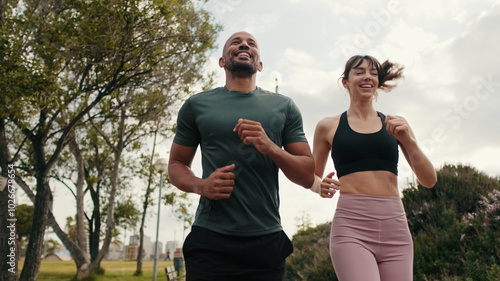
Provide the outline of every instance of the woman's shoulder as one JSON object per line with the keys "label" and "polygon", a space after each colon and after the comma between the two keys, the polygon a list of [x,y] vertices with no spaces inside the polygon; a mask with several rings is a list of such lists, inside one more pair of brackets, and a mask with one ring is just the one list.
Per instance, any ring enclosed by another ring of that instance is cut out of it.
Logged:
{"label": "woman's shoulder", "polygon": [[317,127],[320,128],[328,129],[335,128],[337,127],[340,120],[341,115],[336,115],[338,116],[333,116],[325,117],[318,122]]}
{"label": "woman's shoulder", "polygon": [[318,123],[316,127],[315,135],[318,139],[322,139],[327,142],[331,144],[334,135],[337,130],[340,120],[341,115],[336,115],[338,116],[325,117],[321,120]]}

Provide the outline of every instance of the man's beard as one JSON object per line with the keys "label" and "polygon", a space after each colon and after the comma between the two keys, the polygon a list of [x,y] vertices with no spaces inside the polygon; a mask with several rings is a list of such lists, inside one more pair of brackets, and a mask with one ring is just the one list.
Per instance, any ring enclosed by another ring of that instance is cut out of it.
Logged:
{"label": "man's beard", "polygon": [[255,64],[242,62],[238,62],[232,59],[226,64],[225,68],[229,71],[236,74],[245,75],[252,75],[256,73],[257,71],[257,65]]}

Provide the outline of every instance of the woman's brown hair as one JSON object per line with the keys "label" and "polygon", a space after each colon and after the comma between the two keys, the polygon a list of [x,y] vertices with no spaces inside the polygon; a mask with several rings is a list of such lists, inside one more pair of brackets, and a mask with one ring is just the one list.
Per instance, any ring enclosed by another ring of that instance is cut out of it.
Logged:
{"label": "woman's brown hair", "polygon": [[374,66],[377,71],[378,75],[379,84],[378,88],[385,91],[390,91],[398,85],[392,84],[388,84],[388,82],[392,82],[401,78],[403,78],[403,74],[404,67],[400,65],[390,62],[387,60],[382,64],[375,58],[371,56],[367,55],[355,55],[350,58],[346,63],[344,72],[340,78],[348,81],[350,69],[359,67],[366,59],[370,65]]}

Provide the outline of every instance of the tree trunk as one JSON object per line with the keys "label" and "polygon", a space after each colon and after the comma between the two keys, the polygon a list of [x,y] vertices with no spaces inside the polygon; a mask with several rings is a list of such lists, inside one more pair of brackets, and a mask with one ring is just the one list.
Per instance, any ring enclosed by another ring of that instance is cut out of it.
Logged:
{"label": "tree trunk", "polygon": [[97,257],[99,250],[99,245],[101,225],[100,207],[99,188],[100,190],[99,184],[101,183],[97,183],[96,191],[90,189],[91,196],[94,206],[93,212],[90,220],[89,221],[89,241],[90,259],[92,263]]}
{"label": "tree trunk", "polygon": [[106,232],[105,237],[103,241],[102,246],[95,260],[92,260],[90,267],[90,272],[95,272],[99,267],[100,269],[100,264],[106,255],[109,251],[109,247],[111,243],[113,236],[115,226],[114,215],[115,200],[117,188],[117,182],[119,166],[121,159],[121,150],[115,153],[115,163],[113,171],[111,178],[111,188],[109,196],[108,206],[107,210],[106,227]]}
{"label": "tree trunk", "polygon": [[[18,261],[19,257],[16,251],[11,251],[13,246],[19,254],[19,252],[15,245],[12,245],[12,239],[9,240],[11,232],[7,227],[10,225],[9,218],[9,213],[8,202],[11,188],[9,188],[9,184],[5,182],[6,186],[0,186],[0,280],[5,281],[15,281],[18,277]],[[8,179],[9,169],[8,165],[11,159],[10,158],[5,132],[5,124],[3,119],[0,119],[0,166],[2,170],[0,177],[4,177],[4,181]],[[12,257],[12,253],[14,253],[14,257]]]}
{"label": "tree trunk", "polygon": [[77,267],[77,276],[83,276],[85,277],[90,276],[91,272],[88,271],[90,262],[87,253],[81,249],[78,245],[73,242],[70,238],[59,226],[56,220],[51,211],[49,211],[48,215],[48,219],[51,226],[54,231],[58,237],[64,245],[70,252],[73,259]]}
{"label": "tree trunk", "polygon": [[[65,232],[61,229],[54,216],[52,212],[49,209],[48,214],[48,221],[50,225],[56,234],[63,244],[70,252],[73,259],[77,267],[77,271],[85,271],[86,268],[88,268],[89,261],[87,256],[82,253],[77,244],[75,244]],[[34,203],[35,199],[35,196],[32,191],[29,187],[22,179],[22,178],[16,175],[16,182],[23,190],[27,195],[30,200]]]}
{"label": "tree trunk", "polygon": [[[38,135],[31,135],[30,138],[34,153],[36,166],[36,171],[37,191],[34,197],[34,213],[32,229],[26,253],[26,257],[20,279],[20,281],[37,280],[38,273],[42,255],[44,238],[48,220],[50,220],[53,229],[65,246],[71,253],[74,260],[77,266],[77,276],[88,276],[88,266],[89,262],[85,254],[77,245],[72,242],[64,231],[61,230],[51,212],[52,195],[49,183],[50,168],[47,165],[45,157],[45,149],[42,138]],[[27,192],[31,193],[31,200],[33,198],[31,190],[28,188]]]}
{"label": "tree trunk", "polygon": [[19,281],[33,281],[37,280],[40,265],[42,257],[43,245],[46,227],[47,227],[47,219],[50,206],[51,196],[52,196],[47,176],[45,174],[45,169],[37,169],[37,192],[35,196],[34,209],[33,223],[24,263]]}
{"label": "tree trunk", "polygon": [[84,222],[85,218],[84,207],[84,189],[83,191],[85,176],[84,163],[80,148],[79,147],[75,138],[74,134],[69,135],[69,146],[72,153],[75,159],[77,166],[76,198],[77,207],[76,224],[76,228],[78,245],[84,255],[88,255],[87,248],[88,248],[87,237],[85,231],[85,227]]}
{"label": "tree trunk", "polygon": [[141,225],[139,231],[139,244],[137,258],[137,262],[136,275],[142,274],[142,269],[143,257],[142,253],[144,246],[143,240],[144,236],[144,225],[147,208],[146,202],[145,202],[141,221]]}
{"label": "tree trunk", "polygon": [[[40,265],[42,257],[45,233],[47,222],[48,212],[51,207],[52,196],[49,183],[49,172],[46,159],[45,151],[45,147],[42,136],[33,134],[34,133],[30,131],[24,133],[29,136],[29,137],[33,151],[36,172],[35,176],[36,180],[36,192],[34,204],[34,213],[31,233],[30,234],[30,239],[28,244],[24,263],[20,278],[20,281],[26,281],[37,280]],[[44,119],[44,115],[40,114],[42,119]]]}
{"label": "tree trunk", "polygon": [[[151,187],[152,177],[152,170],[150,169],[148,180],[148,183],[143,204],[143,211],[141,219],[141,223],[139,232],[140,234],[138,253],[137,258],[137,262],[136,275],[142,274],[142,267],[143,257],[142,253],[143,247],[144,230],[146,215],[150,200],[150,194],[154,191]],[[154,134],[154,139],[150,164],[150,168],[153,164],[153,160],[155,152],[156,144],[157,130]]]}
{"label": "tree trunk", "polygon": [[75,158],[77,166],[76,200],[77,206],[76,225],[77,239],[78,247],[74,247],[74,250],[78,252],[79,257],[73,257],[77,265],[77,280],[80,280],[93,274],[89,267],[90,263],[89,257],[87,249],[88,248],[87,237],[85,230],[84,219],[85,221],[84,204],[84,190],[85,174],[84,163],[81,151],[73,133],[69,137],[69,148]]}
{"label": "tree trunk", "polygon": [[93,260],[90,265],[90,271],[93,272],[99,268],[101,262],[109,251],[109,247],[111,243],[113,236],[115,227],[114,214],[115,202],[118,185],[118,179],[119,169],[121,161],[121,157],[124,147],[124,137],[126,113],[126,109],[124,107],[121,109],[120,122],[118,133],[118,140],[117,145],[113,147],[114,151],[114,164],[110,182],[111,182],[111,189],[109,193],[108,206],[107,210],[106,225],[106,232],[105,237],[102,244],[102,247],[97,256],[96,260]]}

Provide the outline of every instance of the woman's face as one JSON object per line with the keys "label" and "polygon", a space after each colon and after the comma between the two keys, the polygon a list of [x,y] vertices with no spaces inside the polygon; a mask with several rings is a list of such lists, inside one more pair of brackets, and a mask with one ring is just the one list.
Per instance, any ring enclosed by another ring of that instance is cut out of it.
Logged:
{"label": "woman's face", "polygon": [[377,70],[373,64],[368,60],[365,59],[358,67],[354,67],[349,70],[348,80],[342,79],[343,86],[348,90],[351,95],[355,95],[368,96],[372,98],[375,96],[379,85],[378,74]]}

